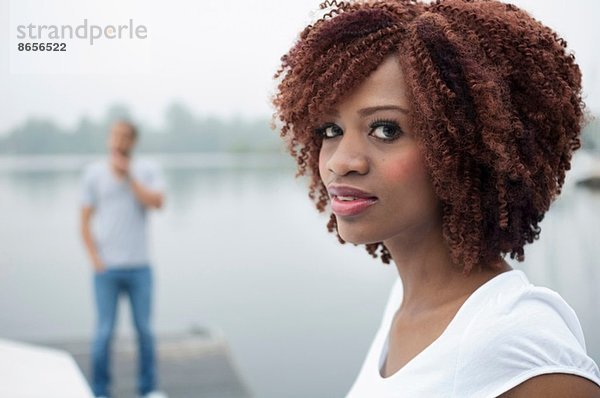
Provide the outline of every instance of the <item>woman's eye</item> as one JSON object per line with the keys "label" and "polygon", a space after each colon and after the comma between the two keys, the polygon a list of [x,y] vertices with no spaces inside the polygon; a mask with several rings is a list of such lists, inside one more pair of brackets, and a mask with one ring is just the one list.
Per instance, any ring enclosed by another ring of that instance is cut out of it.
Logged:
{"label": "woman's eye", "polygon": [[399,137],[402,133],[400,126],[394,122],[379,122],[371,124],[371,130],[370,134],[375,137],[387,141],[392,141]]}
{"label": "woman's eye", "polygon": [[324,126],[317,129],[319,134],[324,138],[332,138],[342,134],[343,132],[341,128],[338,125],[334,124],[328,124]]}

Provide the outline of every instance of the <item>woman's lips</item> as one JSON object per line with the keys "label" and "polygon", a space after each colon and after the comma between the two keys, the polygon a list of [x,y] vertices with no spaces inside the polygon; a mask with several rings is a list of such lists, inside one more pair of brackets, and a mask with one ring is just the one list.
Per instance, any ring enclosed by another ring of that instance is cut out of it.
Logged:
{"label": "woman's lips", "polygon": [[352,216],[357,215],[363,212],[378,201],[378,198],[366,192],[354,187],[346,186],[336,185],[327,187],[332,200],[332,211],[339,216]]}

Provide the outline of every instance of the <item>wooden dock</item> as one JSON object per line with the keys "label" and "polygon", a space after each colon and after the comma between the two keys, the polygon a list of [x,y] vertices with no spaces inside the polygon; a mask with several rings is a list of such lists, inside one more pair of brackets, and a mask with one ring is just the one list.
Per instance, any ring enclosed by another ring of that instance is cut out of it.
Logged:
{"label": "wooden dock", "polygon": [[[224,338],[206,333],[199,332],[181,335],[157,336],[158,375],[159,389],[167,394],[169,398],[250,398],[251,394],[239,374]],[[138,398],[135,388],[137,371],[137,348],[135,338],[114,338],[111,361],[112,367],[112,390],[113,398]],[[90,341],[80,340],[75,341],[43,343],[47,346],[65,350],[73,355],[88,381],[90,380]]]}

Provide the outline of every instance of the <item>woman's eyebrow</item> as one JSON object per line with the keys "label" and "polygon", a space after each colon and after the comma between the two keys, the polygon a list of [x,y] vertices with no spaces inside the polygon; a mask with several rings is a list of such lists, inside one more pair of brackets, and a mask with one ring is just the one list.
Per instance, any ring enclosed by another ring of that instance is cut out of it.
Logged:
{"label": "woman's eyebrow", "polygon": [[[375,106],[363,108],[358,111],[358,114],[363,117],[368,116],[378,111],[391,110],[395,110],[404,113],[408,114],[408,110],[399,106],[395,105],[378,105],[380,106]],[[339,117],[339,112],[336,110],[331,110],[324,113],[328,116]]]}
{"label": "woman's eyebrow", "polygon": [[378,111],[389,110],[394,110],[399,111],[403,113],[408,113],[408,110],[404,108],[394,105],[379,105],[381,106],[376,106],[364,108],[358,111],[359,115],[363,116],[368,116]]}

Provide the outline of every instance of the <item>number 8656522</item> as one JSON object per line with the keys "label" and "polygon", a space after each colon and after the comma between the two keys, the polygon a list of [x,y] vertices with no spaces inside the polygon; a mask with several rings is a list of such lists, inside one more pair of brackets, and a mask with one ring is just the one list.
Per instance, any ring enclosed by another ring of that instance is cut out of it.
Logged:
{"label": "number 8656522", "polygon": [[40,51],[66,51],[66,43],[18,43],[18,51],[35,51],[33,52]]}

